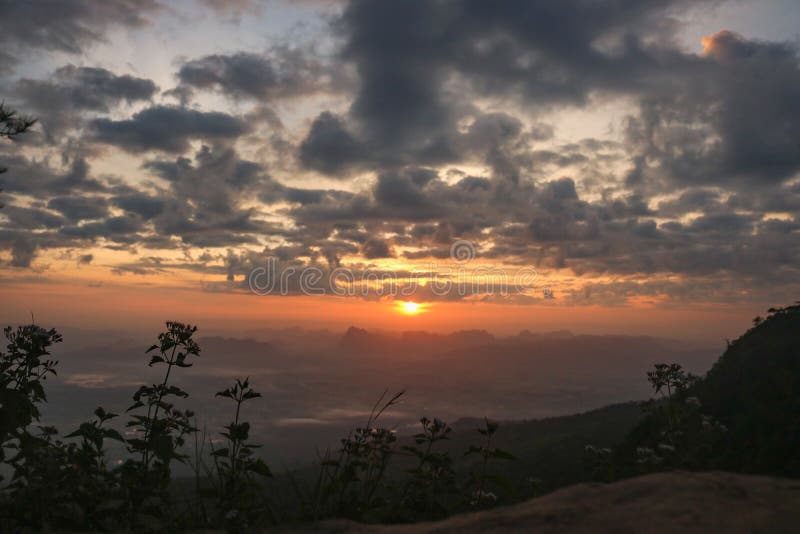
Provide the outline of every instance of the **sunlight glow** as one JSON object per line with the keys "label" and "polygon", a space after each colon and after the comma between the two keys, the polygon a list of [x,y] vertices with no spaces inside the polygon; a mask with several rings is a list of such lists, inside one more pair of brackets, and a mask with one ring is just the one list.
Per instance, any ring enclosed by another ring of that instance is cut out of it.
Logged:
{"label": "sunlight glow", "polygon": [[409,301],[400,303],[400,308],[403,313],[411,315],[419,313],[422,311],[421,305],[418,303]]}

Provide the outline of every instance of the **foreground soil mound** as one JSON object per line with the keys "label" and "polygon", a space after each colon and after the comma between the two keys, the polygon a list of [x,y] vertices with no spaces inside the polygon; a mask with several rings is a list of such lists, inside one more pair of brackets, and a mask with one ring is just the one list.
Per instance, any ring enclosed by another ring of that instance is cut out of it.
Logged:
{"label": "foreground soil mound", "polygon": [[386,527],[367,526],[344,522],[323,523],[315,527],[293,528],[294,532],[390,533],[497,532],[519,532],[666,533],[723,532],[782,533],[797,532],[800,527],[800,480],[783,479],[718,472],[706,473],[675,472],[649,475],[610,484],[581,484],[562,489],[551,494],[516,505],[483,512],[460,515],[440,522]]}

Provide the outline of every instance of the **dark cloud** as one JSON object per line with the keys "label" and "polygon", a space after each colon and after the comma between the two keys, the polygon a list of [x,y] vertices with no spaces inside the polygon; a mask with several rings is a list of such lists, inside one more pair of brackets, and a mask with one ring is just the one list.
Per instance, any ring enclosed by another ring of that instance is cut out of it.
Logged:
{"label": "dark cloud", "polygon": [[51,104],[54,98],[58,98],[62,105],[66,103],[80,110],[108,111],[113,104],[122,101],[130,102],[149,99],[155,94],[157,87],[151,80],[125,75],[120,76],[102,68],[76,67],[72,65],[67,65],[56,70],[49,80],[36,80],[24,78],[17,82],[17,89],[33,106]]}
{"label": "dark cloud", "polygon": [[[338,176],[352,166],[393,166],[409,164],[441,164],[479,155],[499,174],[519,180],[520,170],[535,164],[575,165],[587,163],[586,147],[567,156],[559,152],[509,150],[509,146],[549,138],[553,131],[538,125],[523,133],[516,118],[477,112],[471,103],[475,97],[516,101],[536,109],[586,105],[595,94],[626,95],[641,101],[641,113],[631,117],[628,148],[635,166],[628,183],[634,187],[646,173],[647,187],[668,187],[662,181],[699,185],[729,182],[780,181],[794,175],[800,162],[799,127],[800,76],[795,45],[748,40],[725,30],[706,39],[703,55],[684,53],[673,40],[677,14],[692,6],[681,0],[650,0],[642,2],[587,1],[554,3],[546,1],[515,1],[489,5],[467,0],[439,2],[395,3],[352,1],[336,25],[344,43],[342,57],[356,67],[360,83],[347,116],[336,117],[326,112],[318,117],[301,146],[300,159],[308,168]],[[463,121],[472,122],[468,132],[463,131]]]}
{"label": "dark cloud", "polygon": [[627,133],[632,151],[640,154],[633,183],[641,182],[643,174],[652,182],[664,181],[685,186],[725,184],[735,187],[781,182],[800,170],[800,145],[795,141],[800,135],[800,68],[797,49],[793,44],[753,41],[728,31],[721,31],[705,39],[705,54],[700,60],[704,69],[670,84],[668,90],[643,96],[641,114],[631,119]]}
{"label": "dark cloud", "polygon": [[389,208],[408,209],[410,212],[423,207],[427,201],[426,197],[421,188],[408,174],[384,174],[379,177],[374,191],[375,199],[378,204]]}
{"label": "dark cloud", "polygon": [[142,193],[131,193],[112,197],[111,201],[115,206],[124,210],[130,213],[137,214],[145,220],[152,219],[164,211],[165,200]]}
{"label": "dark cloud", "polygon": [[248,124],[241,119],[221,112],[204,112],[180,107],[154,106],[134,114],[131,119],[124,120],[96,119],[90,123],[93,139],[99,142],[114,145],[129,152],[138,153],[153,150],[176,153],[185,152],[189,147],[189,141],[195,139],[214,141],[233,140],[247,132],[249,128]]}
{"label": "dark cloud", "polygon": [[343,119],[329,112],[322,112],[313,122],[306,138],[302,141],[299,151],[299,159],[306,167],[329,175],[340,176],[360,159],[367,159],[365,153],[366,147],[362,146],[347,129]]}
{"label": "dark cloud", "polygon": [[106,190],[106,185],[90,175],[90,167],[85,157],[81,155],[75,156],[65,152],[62,156],[66,166],[62,169],[57,169],[36,158],[29,158],[16,154],[7,155],[0,152],[3,164],[9,168],[8,172],[0,174],[0,189],[12,194],[46,195],[69,194],[77,192],[97,192]]}
{"label": "dark cloud", "polygon": [[226,96],[234,98],[250,98],[265,102],[286,98],[294,98],[322,90],[329,85],[329,77],[324,66],[307,50],[278,47],[266,54],[260,54],[241,52],[229,55],[210,55],[188,61],[181,66],[177,75],[183,87],[197,89],[218,91]]}
{"label": "dark cloud", "polygon": [[64,236],[79,239],[93,241],[99,238],[107,239],[118,243],[133,244],[138,241],[138,237],[137,233],[142,229],[142,223],[140,219],[129,216],[116,216],[101,221],[84,223],[84,224],[63,227],[59,232]]}
{"label": "dark cloud", "polygon": [[[684,74],[700,67],[696,61],[671,47],[672,12],[689,2],[657,0],[638,2],[595,1],[559,2],[521,0],[489,4],[467,0],[435,2],[373,2],[356,0],[348,4],[336,26],[343,40],[343,59],[354,64],[359,76],[359,86],[344,125],[337,125],[337,130],[354,132],[362,147],[349,158],[338,157],[328,167],[306,153],[304,161],[318,163],[312,169],[337,172],[349,159],[352,163],[380,161],[385,164],[435,164],[457,160],[477,141],[494,148],[486,153],[503,172],[509,172],[508,161],[497,150],[497,145],[520,134],[519,121],[484,117],[474,107],[471,98],[511,99],[523,105],[544,109],[560,105],[583,106],[596,91],[632,94],[661,87],[677,73]],[[536,125],[529,134],[530,140],[541,140],[553,134],[549,128]],[[474,131],[466,137],[459,127],[459,121],[474,119]],[[319,138],[318,133],[312,128],[308,140]],[[324,149],[317,158],[327,161]],[[315,145],[309,141],[307,151]]]}
{"label": "dark cloud", "polygon": [[77,221],[87,219],[96,219],[103,218],[108,213],[107,202],[104,197],[84,197],[74,196],[72,197],[56,197],[49,200],[47,206],[49,209],[57,211],[72,221]]}
{"label": "dark cloud", "polygon": [[[67,247],[77,249],[95,246],[132,250],[136,247],[171,249],[188,245],[199,247],[225,247],[258,244],[259,236],[278,233],[281,227],[265,223],[254,208],[241,206],[256,197],[259,192],[268,187],[279,192],[282,199],[289,189],[273,181],[260,164],[243,159],[233,149],[202,147],[192,159],[180,157],[172,160],[152,160],[143,167],[164,180],[166,187],[150,183],[147,191],[111,180],[105,185],[90,177],[88,166],[81,167],[78,179],[68,179],[46,166],[36,166],[24,170],[40,180],[20,192],[16,187],[8,191],[15,194],[4,210],[8,221],[0,220],[0,249],[11,250],[16,264],[24,263],[24,251]],[[66,187],[66,183],[79,185],[81,181],[99,184],[92,195],[86,194],[87,189]],[[24,195],[30,194],[40,199],[31,208],[25,205]],[[111,212],[111,206],[125,212],[121,216]],[[35,247],[28,237],[36,231]],[[34,173],[47,170],[43,175]]]}
{"label": "dark cloud", "polygon": [[105,40],[105,32],[112,26],[134,27],[141,26],[148,22],[148,16],[160,9],[159,1],[153,0],[108,0],[101,2],[95,2],[91,0],[39,0],[32,2],[9,0],[2,0],[0,4],[0,11],[3,15],[4,27],[0,35],[0,47],[17,55],[28,53],[34,48],[78,54],[89,45]]}
{"label": "dark cloud", "polygon": [[278,195],[284,195],[285,188],[273,180],[263,166],[255,162],[243,159],[233,148],[203,146],[192,159],[181,157],[171,160],[150,160],[143,167],[167,182],[168,188],[156,199],[151,196],[138,195],[134,198],[114,198],[114,202],[121,206],[121,202],[128,206],[124,209],[144,216],[151,215],[160,203],[162,207],[152,219],[155,230],[162,237],[177,237],[185,243],[203,247],[240,245],[258,243],[259,236],[276,232],[277,226],[265,223],[255,208],[242,206],[249,203],[265,190],[276,191]]}
{"label": "dark cloud", "polygon": [[37,247],[36,243],[33,239],[20,236],[13,244],[11,250],[12,258],[9,264],[13,267],[20,267],[25,268],[30,267],[32,262],[36,256],[37,252]]}
{"label": "dark cloud", "polygon": [[194,156],[194,160],[182,157],[172,160],[150,160],[143,166],[170,184],[173,198],[190,200],[201,212],[208,216],[213,214],[230,215],[236,210],[236,203],[244,192],[258,188],[272,181],[264,167],[257,163],[242,159],[233,148],[212,148],[204,145]]}
{"label": "dark cloud", "polygon": [[375,259],[393,257],[395,256],[390,246],[386,241],[376,238],[371,238],[362,245],[361,253],[367,259]]}
{"label": "dark cloud", "polygon": [[81,112],[107,112],[121,102],[132,102],[151,99],[158,89],[151,80],[125,75],[119,76],[105,69],[100,68],[78,67],[67,65],[56,70],[53,75],[46,80],[39,80],[24,78],[16,82],[14,95],[22,101],[25,108],[36,115],[41,126],[50,134],[54,134],[81,122]]}
{"label": "dark cloud", "polygon": [[43,228],[50,229],[58,228],[66,224],[66,219],[61,216],[42,209],[25,207],[12,205],[8,206],[4,206],[2,213],[8,217],[11,224],[14,228],[35,229]]}

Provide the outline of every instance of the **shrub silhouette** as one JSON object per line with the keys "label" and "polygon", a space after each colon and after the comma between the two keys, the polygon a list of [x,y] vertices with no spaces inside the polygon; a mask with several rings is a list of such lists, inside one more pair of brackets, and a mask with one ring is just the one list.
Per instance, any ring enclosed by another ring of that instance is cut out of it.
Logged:
{"label": "shrub silhouette", "polygon": [[221,434],[226,440],[227,446],[217,449],[212,448],[212,456],[216,472],[210,477],[215,483],[215,495],[217,499],[219,517],[228,529],[238,531],[273,520],[274,516],[265,498],[262,486],[252,475],[268,478],[272,476],[270,469],[262,459],[252,457],[258,446],[249,442],[250,423],[240,421],[242,403],[261,396],[249,386],[249,379],[242,380],[237,379],[233,386],[217,393],[216,396],[232,400],[236,405],[234,419]]}
{"label": "shrub silhouette", "polygon": [[436,418],[432,420],[424,416],[420,421],[423,431],[413,436],[415,444],[403,448],[417,460],[417,465],[408,471],[410,477],[403,496],[402,504],[410,509],[414,513],[426,519],[433,519],[446,515],[447,511],[446,499],[455,492],[455,472],[453,466],[453,461],[448,451],[442,451],[436,450],[437,444],[442,441],[449,440],[452,429],[447,423]]}
{"label": "shrub silhouette", "polygon": [[187,435],[197,431],[190,422],[193,412],[178,410],[169,400],[173,398],[186,398],[189,394],[168,382],[173,368],[191,367],[188,358],[199,355],[200,349],[192,337],[198,327],[175,322],[166,322],[167,330],[158,336],[158,343],[151,346],[145,353],[153,353],[148,366],[161,365],[166,366],[163,381],[159,384],[141,386],[133,396],[134,403],[125,411],[132,414],[126,426],[136,433],[136,437],[127,440],[128,450],[132,456],[120,467],[121,485],[124,490],[130,524],[133,528],[160,526],[170,512],[170,465],[172,461],[184,462],[189,457],[180,452]]}
{"label": "shrub silhouette", "polygon": [[384,391],[371,411],[365,426],[357,428],[341,441],[341,447],[334,457],[328,450],[321,460],[319,473],[310,505],[311,518],[315,520],[324,517],[345,517],[357,519],[367,516],[375,509],[380,509],[384,503],[378,490],[388,467],[391,456],[397,452],[392,448],[396,440],[396,431],[378,425],[380,417],[386,410],[398,403],[405,392],[401,391],[384,401],[389,391]]}
{"label": "shrub silhouette", "polygon": [[491,482],[509,488],[509,481],[501,475],[490,473],[490,461],[501,460],[514,460],[515,456],[497,447],[492,447],[492,440],[499,427],[498,423],[485,419],[483,427],[476,430],[486,438],[485,444],[478,446],[470,446],[465,453],[465,456],[477,456],[480,460],[477,468],[471,474],[466,484],[474,488],[469,504],[473,508],[489,507],[497,501],[497,495],[487,490],[488,486]]}

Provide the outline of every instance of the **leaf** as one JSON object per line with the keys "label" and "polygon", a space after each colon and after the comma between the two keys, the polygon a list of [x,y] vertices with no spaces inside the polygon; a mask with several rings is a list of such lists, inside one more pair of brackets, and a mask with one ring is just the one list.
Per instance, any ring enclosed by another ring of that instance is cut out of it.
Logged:
{"label": "leaf", "polygon": [[483,449],[482,447],[474,446],[475,445],[470,445],[464,454],[466,456],[474,454],[478,454],[482,453]]}
{"label": "leaf", "polygon": [[248,470],[265,477],[272,477],[271,471],[265,462],[260,459],[257,459],[248,466]]}

